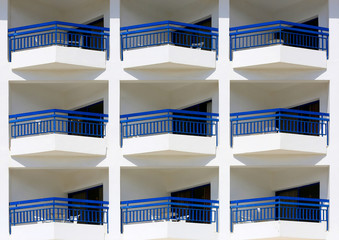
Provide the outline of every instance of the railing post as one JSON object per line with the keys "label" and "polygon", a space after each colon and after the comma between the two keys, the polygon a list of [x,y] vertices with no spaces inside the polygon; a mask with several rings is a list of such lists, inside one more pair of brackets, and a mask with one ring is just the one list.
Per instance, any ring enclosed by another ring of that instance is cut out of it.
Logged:
{"label": "railing post", "polygon": [[329,228],[329,221],[328,216],[329,218],[328,209],[328,205],[326,208],[326,227],[328,232]]}
{"label": "railing post", "polygon": [[53,199],[53,222],[55,222],[55,199]]}
{"label": "railing post", "polygon": [[56,133],[56,115],[55,117],[56,113],[54,110],[53,115],[53,133]]}
{"label": "railing post", "polygon": [[[170,113],[168,110],[167,114],[168,116],[167,117],[168,121],[167,126],[168,124],[167,133],[168,133],[172,132],[170,130]],[[173,120],[172,123],[173,124],[174,124]],[[173,128],[173,126],[171,127]],[[172,130],[173,133],[173,129]]]}
{"label": "railing post", "polygon": [[51,44],[57,44],[57,24],[55,24],[55,32],[54,43]]}
{"label": "railing post", "polygon": [[278,196],[278,220],[280,220],[281,216],[281,207],[280,200],[281,200]]}
{"label": "railing post", "polygon": [[282,127],[281,124],[281,111],[278,112],[279,118],[278,116],[279,121],[279,125],[278,132],[281,132]]}
{"label": "railing post", "polygon": [[167,30],[168,34],[167,39],[167,44],[170,44],[170,25],[168,22],[167,27],[168,27]]}
{"label": "railing post", "polygon": [[168,201],[167,208],[167,218],[166,218],[168,222],[170,219],[170,199],[166,200]]}
{"label": "railing post", "polygon": [[107,36],[106,39],[106,50],[107,60],[111,59],[110,58],[110,49],[109,40],[110,36]]}
{"label": "railing post", "polygon": [[215,129],[216,133],[215,131],[216,137],[216,146],[218,146],[218,121],[216,121]]}
{"label": "railing post", "polygon": [[282,44],[282,40],[281,42],[282,38],[282,30],[281,21],[279,24],[279,35],[280,39],[279,42],[280,40],[279,44]]}

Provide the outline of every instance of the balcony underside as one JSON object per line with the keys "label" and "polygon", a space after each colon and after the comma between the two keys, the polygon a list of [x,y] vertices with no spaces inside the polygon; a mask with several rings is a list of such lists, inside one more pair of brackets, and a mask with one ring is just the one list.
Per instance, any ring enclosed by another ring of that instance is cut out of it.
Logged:
{"label": "balcony underside", "polygon": [[158,135],[128,138],[123,140],[123,155],[128,156],[155,156],[178,155],[184,156],[205,155],[215,155],[216,151],[216,137],[210,137],[196,136],[173,134],[162,134]]}
{"label": "balcony underside", "polygon": [[105,238],[106,226],[100,225],[78,224],[67,222],[69,223],[65,223],[49,222],[50,223],[44,222],[46,223],[39,223],[16,226],[12,227],[11,240],[42,240],[51,239],[74,240],[91,240],[95,239],[100,240],[104,240]]}
{"label": "balcony underside", "polygon": [[293,47],[281,45],[262,47],[236,51],[233,52],[233,69],[254,69],[306,69],[327,69],[327,59],[325,51],[321,51],[303,48]]}
{"label": "balcony underside", "polygon": [[57,134],[48,134],[46,135],[40,135],[24,137],[17,138],[11,140],[11,156],[26,157],[69,157],[78,156],[76,157],[97,156],[106,156],[106,142],[104,138],[99,138],[80,136]]}
{"label": "balcony underside", "polygon": [[259,240],[287,240],[291,239],[313,240],[317,240],[326,239],[326,224],[324,223],[303,222],[289,221],[271,221],[269,222],[252,222],[237,224],[234,225],[234,231],[231,235],[231,240],[250,240],[254,239]]}
{"label": "balcony underside", "polygon": [[126,69],[169,69],[167,70],[176,69],[214,69],[216,62],[216,53],[212,51],[201,50],[201,49],[181,47],[169,45],[165,45],[163,46],[158,46],[142,48],[132,50],[124,51],[123,54],[123,67]]}
{"label": "balcony underside", "polygon": [[209,240],[218,239],[217,237],[218,235],[215,230],[216,228],[215,224],[207,224],[187,223],[184,221],[174,222],[157,221],[149,223],[136,224],[124,225],[124,232],[122,236],[122,240],[152,240],[150,239],[159,240],[164,240],[168,239],[175,240],[175,239],[180,240],[186,239],[195,240]]}
{"label": "balcony underside", "polygon": [[43,47],[20,51],[12,53],[12,61],[11,65],[13,70],[61,70],[94,69],[105,69],[106,65],[106,53],[102,51],[98,51],[79,48],[74,47],[52,46],[47,47]]}
{"label": "balcony underside", "polygon": [[307,135],[292,134],[286,133],[266,133],[268,134],[246,135],[242,136],[234,137],[233,142],[233,154],[238,155],[273,155],[296,154],[315,154],[319,155],[327,153],[327,141],[326,137],[313,136]]}

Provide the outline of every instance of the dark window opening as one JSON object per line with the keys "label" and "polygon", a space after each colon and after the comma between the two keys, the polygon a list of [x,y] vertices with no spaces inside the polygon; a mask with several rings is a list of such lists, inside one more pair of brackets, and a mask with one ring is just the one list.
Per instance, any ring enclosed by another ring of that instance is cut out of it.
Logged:
{"label": "dark window opening", "polygon": [[[282,43],[284,45],[300,47],[301,48],[314,49],[318,50],[319,48],[319,38],[318,34],[314,33],[311,33],[301,32],[297,30],[316,31],[316,30],[305,27],[294,26],[292,26],[289,27],[296,30],[282,30],[281,33],[276,33],[275,35],[275,39],[280,40],[281,37]],[[301,23],[306,25],[318,27],[319,25],[318,17]]]}
{"label": "dark window opening", "polygon": [[[70,207],[68,208],[69,216],[71,216],[76,217],[78,223],[92,224],[100,224],[100,222],[103,222],[104,215],[102,209],[98,208],[74,207]],[[68,198],[75,199],[88,200],[103,201],[103,185],[99,186],[83,190],[71,193],[68,194]],[[69,204],[82,205],[97,206],[101,206],[100,204],[72,202],[70,200]]]}
{"label": "dark window opening", "polygon": [[[214,47],[212,45],[213,43],[210,35],[202,33],[195,33],[187,31],[181,30],[177,30],[179,31],[173,31],[171,35],[172,43],[175,45],[193,48],[197,48],[206,50],[210,50]],[[210,18],[205,19],[205,20],[194,23],[194,25],[207,27],[211,27],[212,26],[212,22],[211,18]],[[205,32],[209,33],[211,32],[210,30],[202,29],[198,29],[190,27],[185,27],[185,29],[196,30],[201,32]]]}
{"label": "dark window opening", "polygon": [[[318,118],[320,116],[310,114],[298,113],[282,112],[282,114],[295,115],[295,117],[282,117],[276,120],[276,126],[281,132],[292,133],[307,135],[319,136],[319,131],[322,124],[317,120],[310,119],[298,118],[298,116]],[[289,109],[302,111],[315,112],[320,112],[320,101],[318,100],[313,102],[312,102],[294,107]]]}
{"label": "dark window opening", "polygon": [[[101,117],[91,116],[80,114],[70,114],[68,115],[74,117],[89,118],[93,119],[92,121],[79,119],[74,119],[70,118],[69,121],[68,129],[69,135],[89,136],[94,137],[103,137],[104,133],[104,126],[103,122],[95,121],[95,119],[101,119]],[[75,110],[76,111],[82,112],[93,113],[103,114],[104,112],[103,101],[100,101],[100,102],[80,108]]]}
{"label": "dark window opening", "polygon": [[[181,203],[178,207],[182,210],[176,209],[176,206],[172,207],[172,212],[176,213],[175,217],[178,219],[185,217],[187,222],[207,223],[211,223],[211,218],[212,214],[209,208],[188,206],[184,204],[188,204],[211,205],[208,203],[200,203],[184,201],[172,200],[176,203]],[[186,198],[202,199],[207,200],[211,200],[211,188],[210,184],[197,187],[183,190],[171,193],[171,197]],[[194,216],[190,216],[190,212],[193,215],[194,212]],[[196,216],[200,213],[200,217]]]}
{"label": "dark window opening", "polygon": [[[85,49],[98,50],[103,50],[104,46],[104,39],[101,35],[92,33],[92,34],[88,33],[84,33],[74,32],[70,31],[69,33],[68,31],[68,45],[70,46],[81,47]],[[87,24],[85,24],[89,26],[104,27],[104,20],[105,19],[101,18],[97,20]],[[97,30],[85,28],[76,28],[79,30],[97,32],[102,32],[101,30]]]}
{"label": "dark window opening", "polygon": [[[188,135],[205,136],[211,136],[213,132],[213,126],[211,121],[186,118],[175,118],[174,116],[172,126],[173,124],[173,133],[176,134]],[[211,113],[212,101],[210,100],[187,108],[185,108],[181,110],[188,111],[195,111],[205,113]],[[175,113],[175,115],[188,117],[199,118],[208,118],[207,116],[184,113]]]}
{"label": "dark window opening", "polygon": [[[320,207],[312,206],[307,206],[288,204],[281,204],[280,215],[281,213],[280,220],[298,221],[317,222],[321,221],[320,220]],[[315,183],[313,184],[299,187],[275,192],[277,196],[296,197],[303,198],[309,198],[320,199],[320,183]],[[285,202],[298,203],[309,203],[311,202],[304,201],[298,200],[300,201],[292,200],[284,200]],[[312,202],[312,204],[319,204],[319,202]],[[278,216],[278,208],[276,211],[276,216]]]}

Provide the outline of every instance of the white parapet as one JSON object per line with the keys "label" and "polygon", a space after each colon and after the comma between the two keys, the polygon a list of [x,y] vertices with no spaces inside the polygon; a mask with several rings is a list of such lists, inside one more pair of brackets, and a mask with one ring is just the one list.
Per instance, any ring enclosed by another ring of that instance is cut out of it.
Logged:
{"label": "white parapet", "polygon": [[184,221],[175,222],[167,221],[169,222],[162,221],[158,222],[142,223],[132,224],[128,224],[123,227],[124,231],[122,235],[122,240],[155,240],[162,239],[167,240],[173,239],[206,240],[211,240],[218,239],[218,234],[216,231],[216,224],[206,224],[188,223]]}
{"label": "white parapet", "polygon": [[259,154],[263,155],[278,154],[327,154],[327,140],[326,136],[323,137],[306,135],[283,133],[269,133],[267,134],[262,134],[239,136],[233,138],[233,154],[238,155],[248,155]]}
{"label": "white parapet", "polygon": [[48,222],[44,223],[34,223],[25,225],[17,226],[12,227],[12,233],[10,237],[11,240],[45,240],[49,239],[76,240],[103,240],[107,239],[107,233],[106,235],[107,227],[104,225],[97,225],[81,224],[67,223]]}
{"label": "white parapet", "polygon": [[233,225],[233,232],[231,235],[231,240],[250,240],[254,239],[259,240],[269,239],[286,240],[290,239],[293,240],[297,239],[310,240],[319,240],[326,239],[327,232],[326,229],[326,223],[303,222],[291,221],[272,221],[268,222],[245,223],[237,224]]}
{"label": "white parapet", "polygon": [[164,46],[159,46],[142,48],[125,51],[123,53],[123,67],[126,69],[193,69],[214,69],[216,64],[216,53],[212,51],[208,51],[194,48],[181,47],[169,45],[162,45]]}
{"label": "white parapet", "polygon": [[102,51],[98,51],[79,48],[74,47],[52,46],[47,47],[35,48],[34,49],[24,50],[12,53],[12,59],[11,66],[13,70],[61,70],[84,69],[106,69],[106,53]]}
{"label": "white parapet", "polygon": [[77,156],[106,156],[106,140],[102,138],[69,135],[57,134],[48,134],[46,135],[40,135],[24,137],[17,138],[11,140],[11,156]]}
{"label": "white parapet", "polygon": [[279,69],[283,68],[288,69],[327,69],[327,59],[325,51],[321,51],[309,49],[279,45],[271,46],[250,49],[235,51],[233,53],[233,69]]}
{"label": "white parapet", "polygon": [[216,155],[216,137],[192,136],[188,135],[170,134],[162,134],[158,135],[128,138],[123,140],[123,155],[128,155],[132,156],[141,155],[169,155],[167,154],[176,155]]}

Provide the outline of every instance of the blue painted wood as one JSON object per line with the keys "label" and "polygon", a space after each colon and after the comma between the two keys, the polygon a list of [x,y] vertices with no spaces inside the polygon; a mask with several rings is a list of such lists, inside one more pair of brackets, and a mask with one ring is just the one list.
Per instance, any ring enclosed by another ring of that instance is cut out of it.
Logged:
{"label": "blue painted wood", "polygon": [[188,198],[168,197],[163,197],[159,198],[139,199],[136,200],[121,201],[121,230],[123,233],[123,225],[134,223],[158,221],[185,221],[203,223],[216,223],[216,227],[218,231],[218,215],[219,201],[215,200],[209,200]]}
{"label": "blue painted wood", "polygon": [[218,53],[218,29],[216,28],[209,27],[171,21],[161,21],[158,22],[129,26],[121,28],[121,57],[123,61],[123,51],[125,50],[146,47],[153,46],[157,46],[169,44],[174,45],[201,49],[215,51]]}
{"label": "blue painted wood", "polygon": [[274,45],[280,44],[297,47],[308,48],[318,50],[326,51],[328,59],[328,44],[329,30],[328,28],[312,26],[304,24],[282,21],[271,21],[273,22],[268,22],[235,27],[230,28],[230,60],[232,60],[232,55],[233,51],[244,49]]}
{"label": "blue painted wood", "polygon": [[[25,136],[36,135],[50,133],[62,133],[98,137],[104,138],[106,131],[106,126],[108,115],[106,114],[90,113],[86,112],[72,111],[57,109],[51,109],[47,110],[9,115],[9,120],[11,132],[11,137],[15,138]],[[75,116],[80,115],[82,116]]]}
{"label": "blue painted wood", "polygon": [[53,198],[45,198],[11,202],[9,204],[9,215],[10,233],[11,231],[11,227],[16,225],[40,222],[71,222],[76,221],[80,223],[93,223],[102,225],[107,223],[107,232],[108,230],[108,209],[109,201],[103,201],[89,200],[52,197]]}
{"label": "blue painted wood", "polygon": [[328,231],[328,216],[329,200],[325,199],[291,197],[277,196],[275,197],[257,198],[237,200],[231,201],[231,231],[233,231],[233,225],[242,222],[260,222],[274,220],[308,221],[313,222],[326,222]]}
{"label": "blue painted wood", "polygon": [[277,108],[273,109],[270,109],[254,111],[249,111],[230,114],[231,130],[231,147],[233,144],[233,137],[244,135],[259,134],[274,132],[280,132],[301,134],[327,137],[327,144],[329,144],[328,135],[329,114],[327,113],[303,111],[290,109]]}
{"label": "blue painted wood", "polygon": [[108,52],[107,53],[107,59],[109,59],[109,28],[70,23],[58,21],[44,23],[31,25],[8,29],[9,47],[9,59],[11,62],[11,53],[16,51],[54,45],[77,47]]}
{"label": "blue painted wood", "polygon": [[217,126],[219,121],[218,114],[193,111],[178,110],[170,109],[164,109],[162,110],[150,111],[138,113],[127,114],[121,115],[120,121],[121,127],[121,147],[124,138],[128,138],[138,136],[152,135],[162,133],[167,133],[186,134],[200,136],[215,136],[218,138]]}

